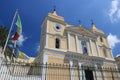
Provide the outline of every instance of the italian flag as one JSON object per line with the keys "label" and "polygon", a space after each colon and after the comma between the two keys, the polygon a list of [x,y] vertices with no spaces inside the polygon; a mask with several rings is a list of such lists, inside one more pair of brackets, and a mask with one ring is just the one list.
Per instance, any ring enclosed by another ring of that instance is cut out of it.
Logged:
{"label": "italian flag", "polygon": [[15,34],[12,39],[13,40],[18,40],[18,39],[22,32],[22,26],[20,16],[18,14],[17,23],[16,21],[17,30]]}

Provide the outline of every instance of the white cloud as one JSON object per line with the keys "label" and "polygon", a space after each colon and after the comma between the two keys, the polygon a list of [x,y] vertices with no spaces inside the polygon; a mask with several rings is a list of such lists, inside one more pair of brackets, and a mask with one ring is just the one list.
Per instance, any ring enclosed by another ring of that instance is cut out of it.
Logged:
{"label": "white cloud", "polygon": [[22,46],[24,41],[29,38],[26,37],[22,34],[21,34],[17,41],[17,44],[20,46]]}
{"label": "white cloud", "polygon": [[40,50],[40,45],[38,45],[37,48],[37,52],[41,51]]}
{"label": "white cloud", "polygon": [[35,52],[39,52],[40,50],[40,45],[38,41],[35,45],[35,49],[34,47]]}
{"label": "white cloud", "polygon": [[120,55],[119,53],[116,57],[119,57]]}
{"label": "white cloud", "polygon": [[108,12],[108,16],[109,16],[112,23],[114,22],[118,22],[116,21],[120,20],[120,6],[119,8],[120,2],[119,4],[120,0],[112,0],[111,3],[110,8]]}
{"label": "white cloud", "polygon": [[111,48],[113,49],[116,45],[116,44],[120,43],[120,40],[117,36],[110,33],[109,32],[108,38],[107,38]]}

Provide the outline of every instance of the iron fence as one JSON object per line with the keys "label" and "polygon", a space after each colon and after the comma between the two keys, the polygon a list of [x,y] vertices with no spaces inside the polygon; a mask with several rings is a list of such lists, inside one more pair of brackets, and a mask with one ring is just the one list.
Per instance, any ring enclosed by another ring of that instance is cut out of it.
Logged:
{"label": "iron fence", "polygon": [[71,66],[68,64],[64,65],[66,64],[50,64],[34,63],[17,63],[5,62],[1,64],[0,65],[0,80],[120,80],[120,76],[119,75],[120,69],[112,68],[109,67],[105,68],[101,67],[97,67],[97,68],[93,66],[81,66],[75,65],[77,66]]}

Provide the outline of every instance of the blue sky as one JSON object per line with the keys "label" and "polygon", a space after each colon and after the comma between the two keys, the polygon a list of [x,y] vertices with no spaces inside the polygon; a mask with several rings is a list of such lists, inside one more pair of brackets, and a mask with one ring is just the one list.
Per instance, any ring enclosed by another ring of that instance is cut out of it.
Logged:
{"label": "blue sky", "polygon": [[[81,20],[81,24],[88,28],[89,30],[91,27],[91,19],[93,20],[97,28],[102,30],[108,35],[108,39],[112,48],[114,57],[120,53],[120,48],[119,50],[120,44],[120,32],[119,28],[120,22],[120,0],[0,0],[0,6],[1,4],[0,11],[0,24],[8,27],[9,29],[16,9],[19,9],[19,13],[23,27],[23,33],[18,42],[20,46],[20,50],[24,52],[29,56],[33,56],[33,57],[37,56],[39,49],[38,49],[40,41],[40,33],[41,29],[40,27],[45,17],[48,13],[49,12],[53,12],[53,6],[56,5],[57,9],[57,14],[64,17],[66,22],[70,24],[72,24],[76,26],[79,25],[78,20]],[[14,28],[13,30],[15,30]]]}

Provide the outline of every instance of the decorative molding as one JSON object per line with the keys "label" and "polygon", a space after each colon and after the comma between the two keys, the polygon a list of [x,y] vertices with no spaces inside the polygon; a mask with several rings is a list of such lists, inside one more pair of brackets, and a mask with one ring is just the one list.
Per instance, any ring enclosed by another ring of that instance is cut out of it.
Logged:
{"label": "decorative molding", "polygon": [[68,51],[67,50],[63,50],[51,48],[45,48],[44,51],[47,51],[57,53],[64,54]]}

